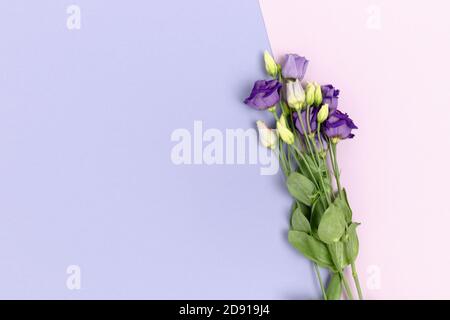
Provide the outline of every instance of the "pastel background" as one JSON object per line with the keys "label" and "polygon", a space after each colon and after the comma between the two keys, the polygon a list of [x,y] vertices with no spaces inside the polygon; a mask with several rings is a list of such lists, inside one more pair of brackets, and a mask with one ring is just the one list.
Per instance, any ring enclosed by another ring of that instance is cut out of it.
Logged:
{"label": "pastel background", "polygon": [[330,82],[342,90],[340,105],[350,114],[360,128],[354,141],[342,143],[339,150],[343,178],[350,196],[356,219],[363,223],[360,229],[361,249],[358,265],[367,297],[377,299],[450,298],[448,290],[450,280],[441,273],[450,267],[449,240],[450,210],[448,204],[448,193],[450,153],[449,122],[450,118],[448,80],[450,68],[447,58],[450,54],[450,21],[447,17],[450,7],[446,1],[319,0],[315,1],[281,0],[261,0],[260,2],[272,48],[277,56],[290,52],[297,52],[310,58],[308,77],[323,83]]}
{"label": "pastel background", "polygon": [[[449,267],[446,192],[449,175],[446,169],[450,157],[447,128],[449,92],[447,86],[450,23],[447,18],[448,5],[443,1],[383,1],[343,0],[339,1],[233,0],[108,1],[104,0],[50,1],[1,1],[0,7],[0,298],[118,299],[316,299],[321,296],[310,264],[288,245],[286,238],[290,200],[279,176],[260,176],[260,165],[174,165],[171,160],[171,132],[182,127],[192,132],[194,120],[203,120],[204,129],[251,128],[262,115],[245,107],[241,101],[250,89],[253,80],[264,77],[260,53],[269,46],[278,57],[287,52],[298,52],[311,60],[307,78],[332,83],[342,90],[341,104],[360,126],[355,141],[342,143],[339,153],[344,179],[357,220],[361,220],[361,253],[358,266],[368,298],[449,298],[444,272]],[[81,267],[81,290],[68,290],[66,268],[72,264]],[[81,30],[68,30],[66,8],[75,3],[81,10]]]}
{"label": "pastel background", "polygon": [[[81,11],[81,30],[68,30],[66,26],[68,1],[0,1],[0,298],[119,299],[211,299],[316,298],[320,295],[311,265],[289,246],[286,239],[290,199],[283,187],[281,176],[260,176],[260,165],[173,165],[170,152],[176,143],[170,140],[173,130],[184,128],[193,134],[194,120],[201,120],[205,129],[251,128],[261,115],[248,109],[242,102],[255,80],[264,76],[260,53],[269,46],[258,2],[237,0],[209,1],[153,1],[141,0],[125,1],[93,0],[75,1]],[[81,267],[81,290],[68,290],[66,268],[72,264]]]}

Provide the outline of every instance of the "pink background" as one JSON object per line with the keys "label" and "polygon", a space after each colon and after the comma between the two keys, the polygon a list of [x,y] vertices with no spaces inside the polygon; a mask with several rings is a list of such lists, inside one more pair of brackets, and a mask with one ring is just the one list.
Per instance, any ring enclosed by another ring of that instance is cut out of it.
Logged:
{"label": "pink background", "polygon": [[341,89],[340,108],[350,114],[360,128],[354,141],[342,143],[338,149],[344,183],[348,189],[356,220],[363,223],[359,230],[361,245],[358,267],[367,298],[376,299],[450,298],[450,279],[446,274],[450,264],[449,250],[450,212],[447,202],[449,179],[447,165],[450,161],[449,124],[450,91],[448,87],[450,47],[450,21],[448,17],[450,6],[447,1],[313,0],[259,0],[273,52],[278,57],[285,53],[294,52],[309,57],[310,63],[306,79],[315,80],[323,84],[331,83]]}

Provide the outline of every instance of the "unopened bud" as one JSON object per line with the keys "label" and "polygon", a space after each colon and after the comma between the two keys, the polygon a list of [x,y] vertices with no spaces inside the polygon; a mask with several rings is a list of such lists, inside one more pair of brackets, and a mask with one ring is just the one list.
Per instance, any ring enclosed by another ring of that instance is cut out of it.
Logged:
{"label": "unopened bud", "polygon": [[267,50],[266,52],[265,50],[264,54],[265,68],[269,76],[276,77],[278,72],[278,66],[274,59]]}
{"label": "unopened bud", "polygon": [[320,109],[317,115],[317,122],[320,124],[324,122],[328,117],[329,113],[329,108],[328,104],[324,104]]}

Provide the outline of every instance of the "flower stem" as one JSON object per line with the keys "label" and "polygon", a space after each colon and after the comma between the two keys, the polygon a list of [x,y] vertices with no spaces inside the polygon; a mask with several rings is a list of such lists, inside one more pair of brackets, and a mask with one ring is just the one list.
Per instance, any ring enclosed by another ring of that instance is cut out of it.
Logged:
{"label": "flower stem", "polygon": [[[319,175],[319,182],[325,194],[326,200],[329,206],[331,203],[331,198],[326,189],[324,183],[321,169],[321,165],[323,160],[320,156],[319,151],[317,147],[314,135],[311,137],[312,132],[309,121],[309,115],[310,109],[308,105],[306,112],[307,116],[307,122],[308,130],[306,133],[301,114],[299,117],[304,134],[305,139],[306,139],[311,151],[314,156],[313,157],[316,161],[317,166]],[[317,129],[317,134],[320,139],[320,123]],[[313,148],[311,148],[312,144]],[[327,172],[328,174],[328,169]]]}
{"label": "flower stem", "polygon": [[[326,202],[330,205],[331,201],[327,192],[326,192],[324,184],[322,175],[320,171],[320,157],[318,153],[317,146],[315,145],[315,141],[311,141],[314,146],[314,151],[313,149],[310,142],[308,132],[307,133],[301,114],[301,112],[298,116],[303,132],[303,133],[311,154],[315,165],[317,166],[319,174],[319,181],[317,185],[320,186],[325,193],[326,198]],[[322,202],[326,208],[326,204],[322,201]],[[315,181],[313,174],[312,177]]]}
{"label": "flower stem", "polygon": [[[301,157],[305,164],[308,170],[310,175],[313,177],[314,177],[312,170],[310,167],[310,166],[303,154],[295,145],[296,144],[292,144],[293,149],[297,152],[297,154]],[[313,179],[316,186],[319,187],[319,184]],[[300,163],[298,162],[297,162],[299,167],[300,167]]]}
{"label": "flower stem", "polygon": [[306,141],[309,151],[313,157],[314,163],[319,167],[318,163],[316,160],[316,158],[309,140],[306,128],[302,118],[301,112],[299,110],[298,113],[298,118],[302,128],[304,137]]}
{"label": "flower stem", "polygon": [[277,113],[276,109],[274,109],[270,112],[273,114],[275,120],[278,121],[279,119],[279,117]]}
{"label": "flower stem", "polygon": [[342,282],[344,286],[347,297],[351,300],[354,300],[353,297],[351,290],[345,277],[342,271],[340,271],[339,274]]}
{"label": "flower stem", "polygon": [[355,263],[353,261],[351,264],[352,274],[355,284],[357,288],[358,294],[359,299],[361,300],[365,299],[363,297],[362,291],[359,280],[358,275],[356,269]]}
{"label": "flower stem", "polygon": [[[330,204],[331,204],[331,198],[326,189],[325,190],[325,186],[322,174],[321,167],[323,159],[321,159],[320,155],[313,137],[311,142],[314,147],[314,151],[317,157],[318,163],[319,163],[318,168],[319,176],[321,185],[326,197],[327,203]],[[320,132],[316,133],[320,136]]]}
{"label": "flower stem", "polygon": [[325,150],[324,146],[320,132],[321,128],[321,123],[318,123],[317,126],[317,130],[319,143],[321,148],[323,149],[321,150]]}
{"label": "flower stem", "polygon": [[330,155],[332,163],[332,166],[336,182],[338,190],[338,195],[341,196],[342,196],[342,190],[340,182],[340,173],[337,161],[336,148],[336,143],[334,143],[330,140],[329,139],[329,143],[331,147],[330,150]]}
{"label": "flower stem", "polygon": [[286,165],[285,157],[284,156],[283,143],[281,139],[282,138],[279,138],[278,143],[278,151],[279,155],[278,156],[281,166],[283,172],[286,177],[288,177],[290,173]]}
{"label": "flower stem", "polygon": [[316,274],[319,281],[320,286],[324,300],[328,300],[325,289],[323,283],[320,273],[320,271],[317,264],[315,262],[313,263]]}
{"label": "flower stem", "polygon": [[[321,152],[324,152],[325,156],[322,158],[324,162],[327,169],[326,172],[326,178],[330,184],[331,187],[331,174],[329,168],[327,159],[326,155],[329,148],[328,144],[327,147],[328,148],[325,148],[322,137],[321,132],[321,123],[318,123],[317,127],[317,131],[319,143],[319,147],[321,148]],[[331,198],[333,198],[333,195],[331,191],[330,199]]]}
{"label": "flower stem", "polygon": [[310,116],[310,107],[308,104],[306,111],[306,117],[308,132],[311,133],[312,129],[311,131]]}

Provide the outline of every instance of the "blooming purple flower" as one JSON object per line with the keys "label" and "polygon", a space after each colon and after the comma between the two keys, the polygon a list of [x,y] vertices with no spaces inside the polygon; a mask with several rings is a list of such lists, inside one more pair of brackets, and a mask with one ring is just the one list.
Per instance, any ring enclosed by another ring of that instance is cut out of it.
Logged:
{"label": "blooming purple flower", "polygon": [[329,113],[331,114],[337,109],[338,105],[338,99],[340,91],[336,89],[331,85],[326,85],[321,87],[322,91],[323,100],[322,101],[323,104],[328,104],[329,106]]}
{"label": "blooming purple flower", "polygon": [[[309,123],[311,130],[311,132],[315,132],[317,128],[317,120],[318,108],[311,108],[309,111],[309,121],[310,119]],[[298,112],[294,112],[296,113],[293,113],[293,118],[295,125],[297,129],[301,135],[304,135],[304,133],[300,120],[298,116]],[[303,123],[303,124],[307,132],[309,132],[308,123],[306,120],[307,118],[307,111],[305,110],[301,112],[301,115]]]}
{"label": "blooming purple flower", "polygon": [[282,86],[281,83],[276,80],[260,80],[256,81],[249,97],[244,100],[244,103],[253,108],[259,110],[265,110],[277,104],[280,100],[279,90]]}
{"label": "blooming purple flower", "polygon": [[299,56],[295,54],[287,54],[284,61],[282,65],[282,76],[285,78],[289,78],[302,80],[306,72],[309,61],[304,57]]}
{"label": "blooming purple flower", "polygon": [[324,129],[325,135],[331,138],[337,138],[342,139],[353,138],[354,134],[351,133],[353,129],[358,129],[357,127],[347,114],[342,112],[336,109],[335,112],[329,116],[328,120],[325,122]]}

